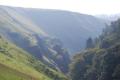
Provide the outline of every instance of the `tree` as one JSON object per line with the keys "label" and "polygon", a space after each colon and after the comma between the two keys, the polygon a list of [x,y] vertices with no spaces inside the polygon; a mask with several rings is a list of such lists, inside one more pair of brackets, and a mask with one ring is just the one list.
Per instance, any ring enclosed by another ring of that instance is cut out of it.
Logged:
{"label": "tree", "polygon": [[87,49],[95,47],[94,46],[93,41],[91,37],[89,37],[86,42],[86,47]]}

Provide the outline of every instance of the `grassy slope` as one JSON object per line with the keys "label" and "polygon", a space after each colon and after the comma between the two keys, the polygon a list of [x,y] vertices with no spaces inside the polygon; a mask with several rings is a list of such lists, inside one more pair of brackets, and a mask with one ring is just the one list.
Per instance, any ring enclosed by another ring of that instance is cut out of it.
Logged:
{"label": "grassy slope", "polygon": [[[54,70],[47,67],[47,69],[44,68],[44,66],[46,67],[46,66],[45,64],[42,69],[41,67],[38,64],[38,63],[34,61],[34,63],[31,63],[31,60],[36,60],[33,57],[26,52],[16,46],[12,44],[7,42],[1,38],[0,39],[0,65],[1,63],[0,67],[1,65],[8,66],[5,68],[9,67],[9,69],[15,70],[19,72],[17,73],[24,73],[24,74],[32,76],[38,79],[39,80],[51,80],[51,79],[53,80],[53,77],[57,77],[55,76],[62,78],[66,78],[64,79],[59,79],[61,80],[65,80],[67,78],[60,73]],[[25,28],[25,31],[23,30],[24,28],[19,25],[20,24],[16,22],[12,18],[13,14],[12,16],[7,13],[4,9],[0,8],[0,33],[3,35],[9,37],[5,34],[10,31],[15,32],[20,32],[22,34],[27,36],[28,35],[23,33],[29,33]],[[21,18],[26,22],[21,22],[19,23],[23,24],[22,26],[27,26],[29,25],[24,25],[25,24],[23,23],[28,23],[23,19],[24,17]],[[1,72],[0,70],[0,75],[3,74],[2,73],[2,67],[0,68]],[[35,70],[34,65],[37,65],[38,69],[36,69]],[[21,16],[17,15],[16,15],[17,19]],[[43,65],[40,61],[38,61],[40,65]],[[0,76],[0,80],[1,78],[2,80],[4,80],[4,77],[3,79],[1,77],[2,76]],[[46,74],[46,71],[48,69],[49,69],[49,73],[48,70]],[[42,71],[42,70],[43,69],[45,70],[45,72]],[[19,22],[21,20],[21,19],[19,20],[17,21]],[[36,29],[39,31],[41,30]],[[41,32],[40,32],[41,34],[43,33]],[[31,25],[32,27],[32,22]],[[12,74],[11,72],[10,74]],[[52,72],[52,76],[51,74]],[[9,80],[8,78],[7,80]],[[14,80],[13,78],[12,80]],[[28,80],[27,78],[26,80]]]}
{"label": "grassy slope", "polygon": [[0,80],[20,80],[18,79],[23,80],[30,80],[31,77],[35,78],[32,80],[52,80],[45,75],[44,74],[37,71],[31,66],[30,67],[29,63],[30,65],[29,58],[31,58],[33,57],[29,55],[21,49],[16,47],[16,46],[7,42],[1,38],[0,39]]}
{"label": "grassy slope", "polygon": [[[0,38],[0,80],[57,80],[55,79],[60,80],[68,80],[64,75],[59,72],[56,71],[48,67],[41,62],[37,60],[32,56],[20,48],[18,48],[18,47],[14,45],[2,38]],[[32,78],[34,79],[31,79]]]}
{"label": "grassy slope", "polygon": [[38,80],[33,77],[25,74],[17,71],[8,67],[7,67],[2,64],[0,64],[0,80],[33,80],[31,79],[36,80]]}

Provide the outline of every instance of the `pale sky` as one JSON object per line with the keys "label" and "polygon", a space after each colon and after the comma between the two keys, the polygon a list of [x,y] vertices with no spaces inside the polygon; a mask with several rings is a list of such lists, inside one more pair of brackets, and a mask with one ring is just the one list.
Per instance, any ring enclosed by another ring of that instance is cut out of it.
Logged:
{"label": "pale sky", "polygon": [[57,9],[66,10],[82,13],[95,15],[100,14],[115,14],[120,13],[120,0],[0,0],[0,5],[15,6],[19,7],[34,8],[50,9]]}

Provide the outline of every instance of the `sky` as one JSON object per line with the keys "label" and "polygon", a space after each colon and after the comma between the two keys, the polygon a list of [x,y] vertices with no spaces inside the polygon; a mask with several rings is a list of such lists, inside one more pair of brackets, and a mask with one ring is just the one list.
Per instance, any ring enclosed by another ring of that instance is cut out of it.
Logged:
{"label": "sky", "polygon": [[69,10],[70,11],[82,13],[86,14],[95,15],[107,14],[106,15],[116,14],[120,13],[120,0],[0,0],[0,5],[14,6],[18,7],[33,8],[51,9]]}

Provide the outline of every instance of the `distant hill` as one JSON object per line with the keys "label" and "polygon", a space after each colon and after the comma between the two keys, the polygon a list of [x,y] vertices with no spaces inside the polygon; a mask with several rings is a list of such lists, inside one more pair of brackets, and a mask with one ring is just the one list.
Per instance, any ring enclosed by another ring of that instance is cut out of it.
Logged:
{"label": "distant hill", "polygon": [[95,37],[99,35],[102,31],[102,30],[105,26],[104,22],[93,16],[89,15],[82,14],[73,12],[66,11],[54,10],[31,9],[20,9],[22,10],[15,9],[23,13],[28,14],[26,15],[34,21],[32,22],[34,22],[47,33],[50,35],[55,37],[61,40],[66,48],[68,48],[70,51],[75,52],[80,50],[84,48],[85,46],[85,42],[88,37]]}
{"label": "distant hill", "polygon": [[39,9],[33,9],[23,8],[19,8],[7,7],[9,11],[9,8],[13,10],[15,12],[11,12],[13,16],[17,14],[14,14],[16,12],[23,16],[25,16],[35,24],[40,28],[46,33],[53,37],[55,37],[61,40],[66,48],[68,48],[71,52],[75,52],[80,50],[84,48],[85,46],[85,42],[88,37],[95,37],[99,35],[102,31],[102,30],[105,26],[104,22],[97,18],[93,16],[89,15],[81,14],[73,12],[59,10],[55,10]]}
{"label": "distant hill", "polygon": [[105,15],[97,15],[95,16],[107,23],[110,24],[110,22],[118,20],[120,18],[120,14],[119,13],[117,14]]}

